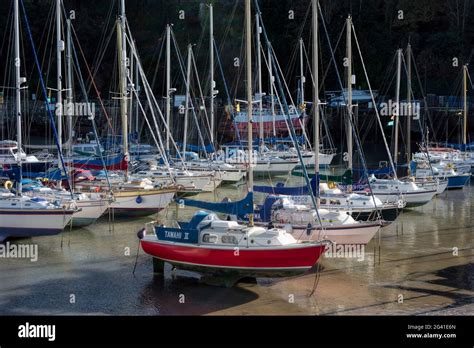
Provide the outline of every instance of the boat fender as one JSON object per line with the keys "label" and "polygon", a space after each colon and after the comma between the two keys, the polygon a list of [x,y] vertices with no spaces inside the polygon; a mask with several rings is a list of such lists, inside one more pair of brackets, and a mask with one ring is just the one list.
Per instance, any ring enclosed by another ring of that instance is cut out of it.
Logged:
{"label": "boat fender", "polygon": [[139,195],[138,197],[137,195],[136,202],[137,204],[141,204],[143,202],[143,198]]}
{"label": "boat fender", "polygon": [[144,238],[146,235],[146,228],[144,228],[140,229],[137,233],[138,240],[139,238],[140,240]]}
{"label": "boat fender", "polygon": [[13,185],[13,183],[12,182],[8,180],[8,182],[7,180],[4,184],[4,188],[8,190],[12,189]]}
{"label": "boat fender", "polygon": [[312,226],[311,223],[308,223],[306,230],[306,232],[307,236],[311,235],[312,230]]}
{"label": "boat fender", "polygon": [[404,206],[404,204],[403,200],[398,200],[397,202],[399,210],[400,208],[401,210]]}

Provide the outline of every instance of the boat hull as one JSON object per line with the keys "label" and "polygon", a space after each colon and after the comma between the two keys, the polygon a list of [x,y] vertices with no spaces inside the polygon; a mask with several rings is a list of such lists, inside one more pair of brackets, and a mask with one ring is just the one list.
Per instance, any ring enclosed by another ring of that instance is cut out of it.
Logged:
{"label": "boat hull", "polygon": [[441,194],[447,189],[448,185],[448,181],[446,178],[445,180],[441,180],[437,183],[438,182],[428,182],[417,180],[414,182],[420,187],[425,188],[430,190],[435,189],[437,190],[437,195]]}
{"label": "boat hull", "polygon": [[73,214],[73,218],[71,219],[70,224],[73,227],[83,227],[95,223],[105,212],[108,208],[108,200],[93,200],[91,201],[76,201],[77,208],[78,206],[81,210]]}
{"label": "boat hull", "polygon": [[470,180],[470,175],[468,174],[464,175],[454,176],[448,177],[448,182],[447,189],[462,189]]}
{"label": "boat hull", "polygon": [[222,181],[222,183],[236,183],[241,181],[245,176],[245,172],[243,171],[216,171],[215,173],[216,177],[220,178]]}
{"label": "boat hull", "polygon": [[287,174],[293,170],[299,163],[295,161],[286,160],[288,161],[281,160],[283,161],[270,161],[266,162],[262,161],[257,163],[253,170],[254,174],[259,176],[274,175],[283,175]]}
{"label": "boat hull", "polygon": [[[402,210],[402,209],[395,207],[391,207],[393,208],[380,209],[381,218],[385,221],[387,222],[391,222],[395,221],[398,216]],[[357,210],[351,212],[351,216],[358,221],[367,221],[376,217],[376,214],[374,210],[366,211],[361,211],[363,210],[357,211]]]}
{"label": "boat hull", "polygon": [[[104,158],[104,163],[101,159],[93,158],[94,159],[88,158],[75,158],[72,163],[75,168],[78,168],[92,170],[104,170],[102,169],[111,170],[126,170],[128,167],[128,163],[122,155],[116,155],[118,156],[108,157]],[[103,167],[105,163],[105,168]]]}
{"label": "boat hull", "polygon": [[168,206],[172,200],[175,194],[175,190],[138,190],[136,191],[119,191],[114,193],[115,200],[110,204],[109,208],[114,216],[119,216],[123,217],[128,216],[134,217],[151,215],[157,213]]}
{"label": "boat hull", "polygon": [[0,209],[0,242],[1,242],[10,237],[16,238],[21,237],[34,237],[59,234],[72,219],[73,211],[69,210],[34,210],[28,211],[24,210]]}
{"label": "boat hull", "polygon": [[299,274],[311,269],[325,250],[325,244],[307,243],[300,243],[294,246],[273,248],[241,248],[236,250],[232,247],[224,248],[215,248],[198,245],[184,245],[180,243],[174,243],[159,241],[156,237],[152,239],[145,237],[141,242],[142,248],[147,254],[181,268],[194,269],[202,271],[238,272],[250,276],[262,277],[267,276],[274,276],[282,274]]}
{"label": "boat hull", "polygon": [[[330,165],[335,155],[336,154],[328,153],[319,153],[319,164],[322,166],[326,165]],[[306,166],[313,166],[314,168],[315,158],[315,154],[314,152],[311,154],[303,154],[302,156],[304,165]],[[275,155],[276,156],[286,160],[299,161],[299,159],[297,155],[291,156],[292,157],[286,156],[279,156],[277,152]]]}
{"label": "boat hull", "polygon": [[[422,206],[430,202],[437,192],[437,190],[422,190],[424,191],[408,192],[402,193],[399,195],[392,192],[373,191],[374,195],[384,202],[389,202],[396,203],[401,196],[406,202],[405,208],[410,208],[415,207]],[[364,194],[365,191],[355,192],[356,193]]]}

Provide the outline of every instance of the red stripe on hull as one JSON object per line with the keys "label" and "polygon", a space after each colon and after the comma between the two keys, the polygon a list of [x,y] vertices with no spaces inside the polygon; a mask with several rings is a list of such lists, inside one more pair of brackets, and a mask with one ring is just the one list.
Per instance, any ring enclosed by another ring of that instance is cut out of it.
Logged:
{"label": "red stripe on hull", "polygon": [[147,254],[166,261],[209,267],[225,268],[246,269],[252,270],[261,269],[276,269],[274,270],[304,268],[309,269],[317,262],[320,256],[325,251],[325,245],[307,245],[303,247],[298,247],[283,249],[261,250],[252,250],[240,248],[237,256],[233,249],[216,249],[194,246],[185,246],[173,244],[169,244],[142,240],[141,243],[143,249]]}
{"label": "red stripe on hull", "polygon": [[[104,169],[103,165],[99,165],[82,163],[77,163],[77,162],[72,165],[76,168],[92,170],[102,170]],[[114,164],[110,165],[106,165],[106,170],[126,170],[128,166],[127,162],[123,159],[121,162]]]}
{"label": "red stripe on hull", "polygon": [[[281,120],[275,122],[275,130],[279,133],[283,133],[288,132],[288,128],[285,121]],[[301,130],[301,123],[304,127],[307,122],[307,118],[303,119],[300,124],[299,118],[293,118],[292,121],[294,127],[296,131]],[[273,121],[267,121],[263,123],[264,133],[269,133],[269,134],[273,132]],[[229,123],[224,125],[222,130],[227,133],[235,132],[235,128],[233,123],[230,120]],[[239,132],[247,131],[247,122],[240,122],[236,124]],[[259,133],[260,123],[255,121],[253,124],[253,131],[256,135]]]}

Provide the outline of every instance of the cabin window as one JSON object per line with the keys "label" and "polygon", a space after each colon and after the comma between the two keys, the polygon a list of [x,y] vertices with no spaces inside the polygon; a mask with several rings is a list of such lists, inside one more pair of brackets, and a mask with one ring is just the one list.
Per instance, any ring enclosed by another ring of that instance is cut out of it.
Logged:
{"label": "cabin window", "polygon": [[213,234],[204,234],[202,239],[204,243],[216,243],[218,239],[217,235]]}
{"label": "cabin window", "polygon": [[327,204],[326,199],[321,199],[320,204]]}
{"label": "cabin window", "polygon": [[223,236],[222,237],[222,243],[233,244],[237,244],[237,238],[235,236],[225,235]]}

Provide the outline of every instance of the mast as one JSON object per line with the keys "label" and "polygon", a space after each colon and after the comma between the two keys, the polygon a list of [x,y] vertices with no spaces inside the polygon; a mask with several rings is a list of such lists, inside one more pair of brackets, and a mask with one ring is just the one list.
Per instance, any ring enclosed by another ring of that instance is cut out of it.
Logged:
{"label": "mast", "polygon": [[[321,207],[320,206],[319,183],[319,147],[320,139],[319,135],[320,125],[319,102],[319,70],[318,63],[319,59],[318,44],[318,0],[312,0],[313,38],[313,57],[312,66],[314,82],[313,97],[313,104],[314,126],[313,126],[315,162],[316,193],[316,198],[317,208]],[[303,71],[302,72],[302,97],[304,92]],[[300,46],[302,51],[302,40],[301,38]],[[304,99],[301,100],[304,104]]]}
{"label": "mast", "polygon": [[71,39],[71,19],[67,19],[67,43],[66,52],[67,68],[66,83],[67,87],[66,94],[66,99],[68,106],[67,108],[68,112],[68,138],[69,136],[68,144],[69,142],[68,151],[68,157],[72,156],[72,140],[73,136],[72,131],[72,108],[71,106],[73,101],[72,70],[72,62]]}
{"label": "mast", "polygon": [[413,109],[411,103],[412,83],[411,78],[412,80],[411,61],[411,45],[409,42],[408,44],[406,53],[407,57],[407,103],[409,112],[407,116],[407,124],[406,128],[407,134],[407,147],[406,152],[408,168],[408,171],[410,171],[409,166],[411,158],[411,120]]}
{"label": "mast", "polygon": [[269,44],[268,51],[267,56],[268,54],[269,70],[270,89],[271,103],[272,123],[273,138],[274,136],[276,139],[276,133],[275,114],[275,109],[274,92],[274,88],[273,84],[274,82],[273,69],[271,61],[271,55],[272,53],[271,48],[271,44]]}
{"label": "mast", "polygon": [[394,146],[394,161],[396,166],[398,162],[398,135],[400,107],[400,94],[401,72],[402,49],[397,49],[397,70],[396,93],[396,98],[395,102],[396,108],[396,112],[394,115],[395,120],[394,125],[395,125]]}
{"label": "mast", "polygon": [[15,41],[14,45],[15,55],[14,63],[15,67],[15,95],[17,123],[17,147],[18,145],[17,154],[17,162],[19,167],[20,173],[20,180],[18,180],[18,184],[17,196],[21,195],[22,189],[22,158],[21,154],[22,144],[22,126],[21,121],[22,117],[21,102],[21,81],[20,70],[21,66],[20,53],[19,18],[19,0],[14,0],[14,29]]}
{"label": "mast", "polygon": [[464,106],[463,117],[464,115],[463,124],[463,139],[464,151],[466,151],[467,139],[467,117],[468,113],[467,92],[467,74],[468,72],[467,65],[463,65],[463,96]]}
{"label": "mast", "polygon": [[215,88],[214,69],[215,71],[214,64],[214,34],[213,11],[213,5],[209,3],[210,19],[210,44],[209,48],[210,60],[210,128],[211,126],[210,138],[212,146],[214,146],[215,126],[214,103]]}
{"label": "mast", "polygon": [[139,114],[139,102],[140,88],[139,71],[139,67],[138,60],[135,66],[135,88],[136,92],[135,113],[135,132],[137,136],[137,142],[139,142]]}
{"label": "mast", "polygon": [[304,93],[305,78],[304,75],[303,48],[303,40],[301,37],[299,40],[300,61],[300,84],[299,89],[300,87],[301,106],[304,105],[305,96]]}
{"label": "mast", "polygon": [[[249,193],[253,192],[253,170],[252,166],[253,160],[253,129],[252,125],[253,120],[252,115],[252,56],[251,48],[252,46],[251,37],[251,0],[245,0],[245,17],[246,21],[245,25],[246,43],[246,62],[247,98],[248,132],[248,189]],[[249,215],[249,225],[253,226],[254,222],[254,218],[253,213]]]}
{"label": "mast", "polygon": [[[66,83],[67,87],[66,91],[67,111],[68,144],[67,152],[67,156],[71,162],[72,161],[73,131],[72,113],[73,93],[73,85],[72,70],[73,66],[72,55],[71,29],[71,20],[69,17],[67,20],[67,35],[66,58],[67,64],[66,79]],[[71,180],[71,184],[73,183]]]}
{"label": "mast", "polygon": [[[62,154],[62,121],[63,113],[62,90],[62,52],[64,49],[64,43],[62,40],[61,8],[62,0],[56,0],[56,50],[57,72],[57,99],[56,104],[58,107],[56,110],[57,117],[59,149],[58,150],[58,166],[61,170],[61,163],[62,163],[60,158]],[[60,180],[58,184],[60,187]]]}
{"label": "mast", "polygon": [[[121,110],[122,136],[122,142],[124,158],[127,163],[127,165],[129,160],[128,139],[128,121],[127,92],[127,62],[126,39],[126,23],[125,4],[125,0],[121,0],[121,13],[118,34],[118,40],[120,59],[120,90],[121,98],[120,96]],[[125,171],[125,181],[128,181],[128,165]]]}
{"label": "mast", "polygon": [[264,128],[262,111],[263,107],[262,98],[263,93],[262,90],[262,75],[261,52],[261,38],[260,15],[258,12],[256,15],[256,39],[257,61],[257,70],[258,76],[257,74],[258,81],[257,79],[259,99],[258,103],[259,107],[259,124],[260,152],[264,151],[263,150],[264,142]]}
{"label": "mast", "polygon": [[185,161],[185,155],[187,144],[188,119],[189,111],[190,88],[191,78],[191,68],[192,50],[192,46],[190,43],[188,46],[187,69],[186,86],[185,105],[184,124],[184,128],[183,149],[182,160]]}
{"label": "mast", "polygon": [[[133,92],[130,92],[128,97],[129,101],[127,102],[128,110],[128,116],[129,114],[128,121],[128,128],[130,132],[133,130],[133,116],[132,118],[133,112]],[[130,53],[129,64],[129,69],[128,71],[130,75],[130,80],[129,82],[127,78],[127,82],[128,84],[132,84],[134,80],[134,70],[135,72],[134,65],[134,55]],[[135,86],[131,86],[132,89]]]}
{"label": "mast", "polygon": [[[347,141],[348,163],[348,168],[352,173],[353,165],[353,151],[352,128],[351,120],[352,116],[352,20],[350,14],[346,20],[346,47],[347,69],[346,71],[347,75],[347,106],[348,110],[346,130],[347,134]],[[317,150],[319,156],[319,147]]]}
{"label": "mast", "polygon": [[169,130],[166,135],[166,150],[168,156],[170,153],[170,140],[171,124],[170,126],[171,118],[171,26],[168,24],[166,28],[166,122],[169,128]]}

